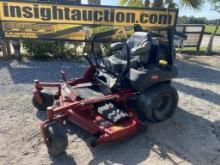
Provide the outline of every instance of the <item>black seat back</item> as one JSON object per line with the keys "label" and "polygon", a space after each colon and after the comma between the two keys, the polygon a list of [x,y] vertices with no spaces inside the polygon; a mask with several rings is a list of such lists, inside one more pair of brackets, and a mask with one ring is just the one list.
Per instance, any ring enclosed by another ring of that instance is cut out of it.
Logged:
{"label": "black seat back", "polygon": [[136,32],[128,39],[127,44],[130,49],[133,56],[133,57],[131,55],[131,58],[137,58],[140,64],[141,65],[146,66],[148,64],[149,58],[151,47],[152,37],[151,39],[151,34],[147,32]]}
{"label": "black seat back", "polygon": [[130,49],[131,51],[131,49],[136,47],[143,46],[148,42],[151,41],[151,37],[150,33],[144,32],[136,32],[127,40],[126,44],[127,42],[127,44]]}
{"label": "black seat back", "polygon": [[[130,50],[131,53],[133,49],[134,51],[134,53],[130,55],[130,68],[138,68],[139,64],[143,65],[147,65],[148,61],[149,61],[149,57],[151,46],[151,37],[150,33],[144,32],[135,32],[126,42]],[[111,70],[116,73],[120,73],[119,74],[125,69],[127,62],[127,50],[125,46],[121,43],[116,43],[111,45],[111,48],[114,52],[115,51],[113,55],[104,59],[104,64]],[[143,47],[145,47],[148,49],[143,49]]]}

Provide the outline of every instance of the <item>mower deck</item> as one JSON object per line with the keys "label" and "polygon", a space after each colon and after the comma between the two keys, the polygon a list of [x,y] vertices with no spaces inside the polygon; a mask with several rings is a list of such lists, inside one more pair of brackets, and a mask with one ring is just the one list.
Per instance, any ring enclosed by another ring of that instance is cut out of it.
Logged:
{"label": "mower deck", "polygon": [[[60,94],[59,101],[60,107],[56,108],[49,107],[48,114],[48,120],[41,124],[41,131],[43,135],[45,143],[47,141],[45,133],[45,126],[53,121],[62,121],[65,119],[80,127],[94,136],[93,140],[90,145],[95,145],[106,142],[111,142],[119,140],[130,136],[143,129],[143,124],[138,118],[136,113],[132,108],[127,106],[125,99],[131,97],[135,94],[130,90],[123,90],[117,93],[112,94],[107,91],[104,87],[91,85],[91,83],[85,81],[86,79],[80,81],[78,79],[68,83],[63,83],[57,84],[57,87],[60,88]],[[37,82],[39,87],[41,82]],[[46,85],[51,86],[51,83]],[[83,76],[87,78],[87,75]]]}

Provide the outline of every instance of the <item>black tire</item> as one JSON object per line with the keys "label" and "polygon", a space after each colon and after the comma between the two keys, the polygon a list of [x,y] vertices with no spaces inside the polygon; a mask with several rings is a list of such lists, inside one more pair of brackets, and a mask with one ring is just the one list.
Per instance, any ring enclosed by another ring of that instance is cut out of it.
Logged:
{"label": "black tire", "polygon": [[176,50],[177,49],[173,48],[173,64],[176,60]]}
{"label": "black tire", "polygon": [[54,122],[52,123],[50,123],[45,126],[45,131],[46,139],[46,144],[48,149],[48,153],[53,156],[60,155],[58,154],[64,153],[68,146],[68,141],[67,134],[65,128],[60,124],[62,123]]}
{"label": "black tire", "polygon": [[87,141],[88,141],[88,144],[92,147],[96,147],[97,145],[97,140],[100,136],[100,134],[98,133],[96,134],[95,134],[89,137]]}
{"label": "black tire", "polygon": [[88,142],[91,147],[96,147],[98,145],[96,143],[97,137],[93,136],[91,137],[89,137]]}
{"label": "black tire", "polygon": [[156,123],[164,121],[170,118],[174,113],[177,107],[178,101],[178,94],[176,90],[168,83],[164,83],[166,84],[161,84],[152,88],[141,94],[140,95],[137,102],[137,107],[141,112],[147,120],[152,121],[150,122]]}
{"label": "black tire", "polygon": [[33,95],[32,102],[34,104],[32,105],[40,111],[46,111],[47,109],[47,107],[52,106],[54,103],[54,97],[51,93],[47,92],[44,90],[41,91],[41,96],[43,100],[43,104],[39,104]]}

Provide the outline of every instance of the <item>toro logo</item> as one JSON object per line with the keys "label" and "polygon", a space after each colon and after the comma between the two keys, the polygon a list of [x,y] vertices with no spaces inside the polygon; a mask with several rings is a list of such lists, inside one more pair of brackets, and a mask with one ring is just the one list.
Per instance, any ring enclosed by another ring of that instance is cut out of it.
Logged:
{"label": "toro logo", "polygon": [[160,79],[160,76],[158,75],[152,75],[150,79],[153,81],[156,81]]}

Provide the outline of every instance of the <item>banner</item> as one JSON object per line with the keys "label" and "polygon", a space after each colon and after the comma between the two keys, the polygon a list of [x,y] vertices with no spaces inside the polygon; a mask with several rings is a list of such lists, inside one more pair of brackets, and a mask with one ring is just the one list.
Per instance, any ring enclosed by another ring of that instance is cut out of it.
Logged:
{"label": "banner", "polygon": [[116,7],[108,6],[100,6],[76,5],[52,3],[38,3],[22,1],[0,1],[0,24],[1,36],[5,38],[20,38],[43,39],[75,40],[83,41],[90,40],[93,35],[100,32],[106,40],[120,40],[128,37],[133,31],[134,24],[138,24],[145,28],[165,28],[169,26],[175,26],[178,15],[178,10],[155,9],[137,8]]}

